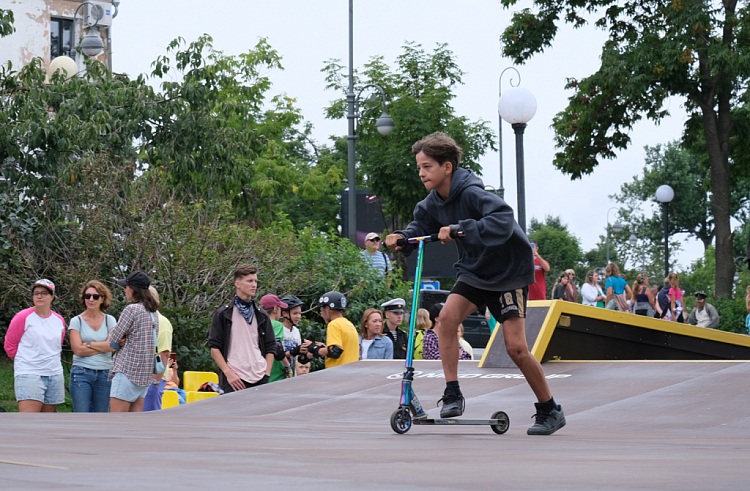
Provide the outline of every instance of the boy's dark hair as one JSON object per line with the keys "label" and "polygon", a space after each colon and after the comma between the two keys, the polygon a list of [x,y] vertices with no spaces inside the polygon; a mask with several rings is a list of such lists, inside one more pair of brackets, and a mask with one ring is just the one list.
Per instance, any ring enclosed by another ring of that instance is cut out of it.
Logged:
{"label": "boy's dark hair", "polygon": [[248,264],[241,264],[236,267],[234,274],[234,279],[236,280],[242,278],[251,274],[256,274],[259,272],[255,266]]}
{"label": "boy's dark hair", "polygon": [[446,162],[452,162],[454,171],[457,169],[463,154],[461,147],[449,136],[442,132],[434,132],[415,143],[412,147],[412,151],[415,155],[421,152],[437,161],[441,166]]}

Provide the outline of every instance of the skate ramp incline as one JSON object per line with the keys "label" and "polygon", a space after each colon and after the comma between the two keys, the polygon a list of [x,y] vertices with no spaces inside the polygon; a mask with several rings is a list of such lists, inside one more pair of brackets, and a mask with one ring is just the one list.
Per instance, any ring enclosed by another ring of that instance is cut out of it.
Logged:
{"label": "skate ramp incline", "polygon": [[[564,360],[750,360],[750,336],[710,329],[562,301],[528,301],[526,324],[526,339],[531,352],[539,361]],[[480,363],[480,367],[512,367],[516,366],[507,354],[501,330],[495,328]]]}
{"label": "skate ramp incline", "polygon": [[[542,489],[583,490],[604,489],[744,489],[750,477],[745,461],[750,449],[750,363],[729,361],[649,362],[549,362],[543,366],[553,394],[565,411],[568,425],[551,437],[530,437],[525,434],[532,421],[534,397],[518,369],[479,368],[477,362],[459,362],[460,383],[467,400],[466,418],[484,419],[500,409],[510,416],[510,430],[500,437],[484,426],[415,426],[405,435],[394,434],[387,420],[398,405],[402,361],[364,361],[162,411],[136,414],[0,414],[0,467],[3,473],[3,489],[130,489],[149,485],[180,489],[255,489],[290,485],[308,490],[394,489],[414,490],[499,489]],[[436,400],[441,396],[445,383],[440,362],[416,361],[414,389],[431,416],[437,416]]]}

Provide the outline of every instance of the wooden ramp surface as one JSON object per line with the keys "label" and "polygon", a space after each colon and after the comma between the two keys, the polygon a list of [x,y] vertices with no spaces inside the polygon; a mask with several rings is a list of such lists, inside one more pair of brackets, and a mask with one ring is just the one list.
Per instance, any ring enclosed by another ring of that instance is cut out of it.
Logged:
{"label": "wooden ramp surface", "polygon": [[[388,421],[398,402],[402,364],[396,361],[365,361],[159,412],[136,414],[0,414],[0,469],[3,489],[266,489],[282,487],[315,490],[555,489],[560,490],[627,489],[690,490],[744,490],[750,480],[750,470],[746,462],[750,449],[750,363],[730,361],[652,362],[551,362],[543,365],[556,399],[564,408],[568,425],[550,438],[526,436],[533,412],[533,395],[517,369],[478,368],[477,362],[460,362],[461,387],[467,398],[466,418],[487,418],[497,409],[508,412],[512,426],[504,436],[495,435],[488,427],[415,426],[405,436],[392,433]],[[415,390],[431,415],[444,386],[440,362],[419,361]]]}

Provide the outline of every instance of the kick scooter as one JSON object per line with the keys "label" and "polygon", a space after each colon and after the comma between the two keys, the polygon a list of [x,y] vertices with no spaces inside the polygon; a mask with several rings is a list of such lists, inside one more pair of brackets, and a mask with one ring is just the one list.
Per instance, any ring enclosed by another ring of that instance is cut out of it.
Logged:
{"label": "kick scooter", "polygon": [[[413,354],[417,314],[418,310],[424,248],[425,243],[438,240],[438,233],[429,236],[400,239],[396,245],[418,244],[418,254],[414,285],[406,360],[402,382],[401,397],[399,407],[391,416],[390,421],[392,429],[397,433],[403,434],[409,431],[413,425],[489,425],[496,434],[503,434],[509,429],[509,419],[507,414],[502,411],[495,412],[489,420],[473,420],[449,418],[439,419],[429,419],[412,388],[412,383],[414,379]],[[454,238],[462,236],[462,232],[458,232]]]}

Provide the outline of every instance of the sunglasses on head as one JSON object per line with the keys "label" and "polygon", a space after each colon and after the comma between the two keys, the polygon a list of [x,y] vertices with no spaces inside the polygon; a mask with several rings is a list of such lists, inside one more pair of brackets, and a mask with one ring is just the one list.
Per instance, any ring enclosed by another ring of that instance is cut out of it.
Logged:
{"label": "sunglasses on head", "polygon": [[93,297],[94,300],[99,300],[101,297],[101,295],[97,294],[89,294],[87,293],[83,295],[84,299],[89,300],[87,299],[91,299]]}

